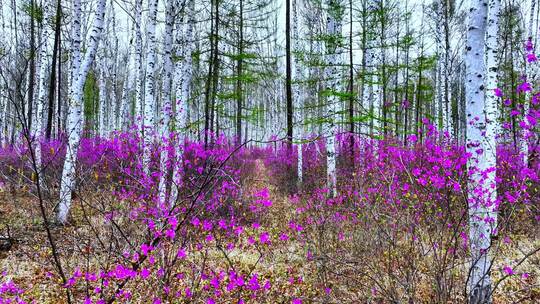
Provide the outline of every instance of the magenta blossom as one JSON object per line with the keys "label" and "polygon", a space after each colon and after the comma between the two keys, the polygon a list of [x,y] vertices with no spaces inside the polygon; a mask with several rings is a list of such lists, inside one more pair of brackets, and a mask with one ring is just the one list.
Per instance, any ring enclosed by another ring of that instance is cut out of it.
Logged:
{"label": "magenta blossom", "polygon": [[528,50],[529,52],[533,50],[534,46],[532,42],[532,39],[529,38],[525,44],[525,48],[527,52]]}
{"label": "magenta blossom", "polygon": [[514,272],[512,268],[509,266],[507,265],[503,267],[503,270],[506,275],[510,275],[509,276],[514,274]]}
{"label": "magenta blossom", "polygon": [[529,82],[525,81],[522,84],[518,85],[517,89],[517,93],[519,93],[528,92],[532,90],[531,85]]}
{"label": "magenta blossom", "polygon": [[409,108],[410,104],[411,103],[407,100],[403,100],[402,102],[402,106],[404,109]]}

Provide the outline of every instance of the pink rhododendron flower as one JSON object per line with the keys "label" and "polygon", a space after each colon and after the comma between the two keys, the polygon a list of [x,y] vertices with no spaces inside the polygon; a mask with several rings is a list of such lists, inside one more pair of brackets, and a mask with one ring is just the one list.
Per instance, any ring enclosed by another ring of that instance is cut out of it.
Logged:
{"label": "pink rhododendron flower", "polygon": [[150,275],[150,271],[146,268],[142,268],[140,272],[140,274],[141,278],[145,279]]}
{"label": "pink rhododendron flower", "polygon": [[525,43],[525,50],[530,52],[531,51],[533,50],[534,46],[531,39],[528,39]]}
{"label": "pink rhododendron flower", "polygon": [[528,82],[524,81],[524,82],[519,85],[518,85],[517,89],[517,93],[523,93],[528,92],[532,90],[531,84]]}
{"label": "pink rhododendron flower", "polygon": [[260,236],[259,238],[261,243],[263,244],[267,244],[271,242],[269,241],[270,237],[268,232],[267,232],[263,232]]}
{"label": "pink rhododendron flower", "polygon": [[253,291],[259,290],[261,288],[258,280],[258,276],[257,274],[253,274],[251,278],[248,283],[248,288]]}

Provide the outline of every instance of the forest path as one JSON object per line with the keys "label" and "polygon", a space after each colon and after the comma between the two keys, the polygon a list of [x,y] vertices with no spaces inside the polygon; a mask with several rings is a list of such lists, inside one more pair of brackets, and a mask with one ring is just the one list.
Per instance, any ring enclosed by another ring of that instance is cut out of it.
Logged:
{"label": "forest path", "polygon": [[[265,245],[263,250],[259,252],[255,250],[241,250],[237,248],[231,251],[231,257],[245,266],[253,266],[257,263],[256,269],[262,273],[266,273],[280,281],[282,279],[279,274],[285,273],[293,271],[296,276],[309,277],[309,273],[313,271],[305,260],[306,256],[300,241],[295,238],[289,226],[290,222],[294,219],[297,207],[292,204],[289,194],[283,192],[277,187],[272,179],[272,175],[262,159],[254,159],[254,165],[255,167],[251,176],[246,179],[242,188],[250,191],[244,195],[249,200],[253,201],[255,194],[268,188],[268,199],[272,202],[271,206],[264,209],[252,220],[260,225],[259,229],[248,228],[254,236],[258,236],[264,232],[270,233],[270,244]],[[264,251],[264,257],[258,262],[259,254]],[[283,235],[287,235],[287,240],[280,239]]]}

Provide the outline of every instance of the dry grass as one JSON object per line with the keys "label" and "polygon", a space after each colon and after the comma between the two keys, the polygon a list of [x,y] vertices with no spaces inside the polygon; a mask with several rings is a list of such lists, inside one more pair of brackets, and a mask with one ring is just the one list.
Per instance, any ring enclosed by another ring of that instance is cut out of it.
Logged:
{"label": "dry grass", "polygon": [[[273,246],[263,246],[258,250],[248,249],[245,239],[225,256],[222,251],[212,247],[207,253],[207,268],[226,268],[229,259],[238,270],[245,273],[256,272],[262,275],[261,279],[272,279],[272,290],[265,299],[258,299],[255,303],[286,303],[294,296],[302,296],[309,303],[327,302],[332,303],[390,303],[388,298],[373,290],[374,284],[369,280],[377,280],[402,302],[407,302],[409,291],[400,284],[408,265],[414,265],[415,303],[435,303],[437,299],[432,279],[437,275],[434,257],[429,250],[424,252],[404,241],[397,242],[394,248],[370,248],[375,236],[369,231],[353,231],[354,227],[345,227],[354,238],[341,242],[335,241],[335,231],[325,250],[325,259],[308,259],[305,241],[279,242],[278,238],[280,231],[286,231],[289,221],[296,215],[287,196],[279,192],[273,187],[263,163],[258,160],[256,174],[247,180],[243,186],[247,191],[244,195],[248,196],[265,186],[269,188],[273,205],[260,225],[272,235]],[[0,193],[0,227],[8,227],[16,242],[8,252],[0,252],[0,269],[29,292],[27,295],[38,303],[63,303],[63,291],[61,286],[49,278],[54,271],[49,247],[37,208],[36,198],[29,194],[26,188]],[[105,261],[104,252],[94,252],[91,259],[81,261],[80,251],[84,244],[90,244],[94,231],[90,231],[88,223],[102,230],[97,233],[106,233],[106,226],[99,214],[82,210],[83,204],[75,200],[71,225],[53,228],[66,269],[71,270],[76,265],[88,263],[96,267]],[[540,303],[540,253],[532,256],[515,269],[516,274],[503,280],[494,295],[494,303]],[[540,239],[533,235],[514,235],[511,242],[503,242],[497,253],[493,274],[495,282],[503,276],[502,270],[505,265],[514,265],[528,252],[540,246]],[[465,258],[457,261],[451,276],[457,285],[463,283],[467,265]],[[189,255],[186,265],[200,263],[204,257],[203,253]],[[464,303],[460,286],[449,303]],[[100,194],[86,193],[89,202],[101,199]],[[126,287],[143,290],[140,281]],[[327,296],[322,285],[322,281],[333,290]],[[257,234],[252,228],[246,230],[246,236]],[[427,230],[419,233],[421,239],[426,239]],[[520,276],[527,271],[528,277]],[[291,283],[289,278],[295,278],[295,282]],[[146,292],[151,292],[152,288],[147,288]],[[429,247],[427,242],[422,247]]]}

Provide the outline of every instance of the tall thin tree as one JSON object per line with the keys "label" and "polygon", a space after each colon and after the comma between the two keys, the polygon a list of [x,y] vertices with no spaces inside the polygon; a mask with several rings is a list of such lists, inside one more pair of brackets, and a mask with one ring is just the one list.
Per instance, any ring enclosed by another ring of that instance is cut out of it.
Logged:
{"label": "tall thin tree", "polygon": [[[90,34],[90,38],[85,55],[84,60],[80,66],[74,65],[71,68],[78,68],[78,72],[72,72],[75,81],[72,86],[69,98],[67,136],[67,145],[66,156],[62,173],[61,182],[60,195],[58,207],[57,220],[60,223],[66,223],[72,200],[72,192],[74,188],[76,180],[76,170],[77,154],[82,134],[82,117],[83,107],[82,105],[83,89],[86,78],[96,54],[104,24],[106,0],[99,0],[95,12],[93,25]],[[81,7],[73,6],[74,16],[78,16],[77,11]],[[80,41],[80,36],[74,37],[74,41]],[[74,0],[74,2],[80,4],[79,0]],[[80,20],[73,21],[80,24]]]}

